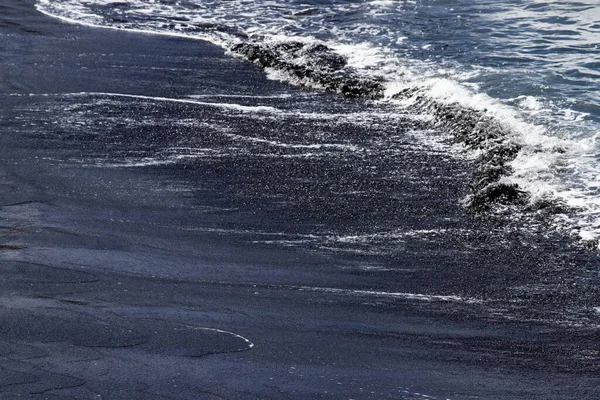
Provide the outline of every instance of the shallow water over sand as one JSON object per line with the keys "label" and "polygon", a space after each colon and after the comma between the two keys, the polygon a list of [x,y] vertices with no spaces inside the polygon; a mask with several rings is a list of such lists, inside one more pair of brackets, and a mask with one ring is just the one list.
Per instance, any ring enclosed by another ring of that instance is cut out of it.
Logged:
{"label": "shallow water over sand", "polygon": [[0,344],[3,394],[10,396],[68,398],[315,398],[497,398],[510,399],[594,397],[597,385],[597,256],[572,245],[571,239],[555,234],[543,218],[534,226],[470,215],[462,205],[477,159],[450,155],[444,129],[431,129],[426,139],[420,127],[429,122],[407,114],[385,112],[390,105],[299,88],[266,79],[262,71],[206,43],[176,38],[97,30],[58,22],[35,12],[32,3],[16,2],[1,6],[2,36],[0,84],[1,259]]}

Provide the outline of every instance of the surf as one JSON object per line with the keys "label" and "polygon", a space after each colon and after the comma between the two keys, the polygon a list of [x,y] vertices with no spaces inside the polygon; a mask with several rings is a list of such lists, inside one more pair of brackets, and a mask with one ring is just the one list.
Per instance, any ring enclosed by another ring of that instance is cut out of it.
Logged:
{"label": "surf", "polygon": [[[508,215],[512,218],[534,220],[542,217],[555,229],[565,232],[586,244],[597,247],[600,236],[600,204],[597,200],[600,169],[597,162],[600,115],[595,107],[600,104],[594,93],[594,50],[600,40],[600,28],[587,16],[595,5],[586,1],[576,4],[542,2],[531,5],[490,2],[474,5],[462,1],[450,6],[439,2],[337,1],[318,4],[308,9],[300,2],[258,4],[245,2],[188,1],[169,4],[139,0],[124,3],[70,0],[39,0],[36,7],[39,11],[67,22],[96,27],[205,40],[221,46],[232,56],[242,58],[264,70],[270,78],[313,89],[336,92],[343,96],[393,106],[398,114],[412,114],[421,118],[421,137],[440,131],[451,133],[444,149],[457,157],[476,157],[469,195],[462,202],[472,213]],[[564,65],[557,65],[546,52],[565,60]],[[530,70],[528,66],[538,66],[540,71]]]}

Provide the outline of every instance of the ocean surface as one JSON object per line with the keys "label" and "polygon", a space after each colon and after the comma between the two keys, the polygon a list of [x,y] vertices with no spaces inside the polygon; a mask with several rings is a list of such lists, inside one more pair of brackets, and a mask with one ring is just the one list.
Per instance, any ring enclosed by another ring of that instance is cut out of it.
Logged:
{"label": "ocean surface", "polygon": [[600,399],[600,208],[598,174],[600,6],[590,1],[400,1],[4,0],[0,7],[0,398],[161,399],[452,399]]}
{"label": "ocean surface", "polygon": [[[518,150],[506,160],[495,163],[503,168],[490,180],[515,186],[526,193],[524,203],[510,211],[516,214],[553,203],[556,207],[550,213],[555,227],[596,247],[600,232],[599,172],[597,135],[600,127],[599,69],[600,11],[595,1],[264,1],[127,1],[39,0],[37,10],[69,22],[101,27],[182,36],[211,41],[230,51],[232,56],[245,57],[264,67],[271,78],[309,87],[343,91],[338,83],[331,84],[331,79],[364,79],[381,83],[374,97],[373,110],[350,117],[354,122],[405,115],[423,123],[414,127],[415,145],[435,142],[457,157],[479,157],[509,143],[518,145]],[[471,120],[491,119],[493,127],[484,127],[480,136],[493,129],[501,131],[483,140],[463,140],[475,126],[459,122],[451,128],[440,122],[439,108],[456,104]],[[246,44],[271,53],[277,61],[258,60],[242,50]],[[434,130],[442,125],[442,135],[459,135],[454,142],[465,146],[450,146],[451,138],[441,138]],[[194,156],[174,149],[169,159]],[[340,150],[354,151],[350,148],[336,147]],[[468,112],[477,110],[475,118]]]}

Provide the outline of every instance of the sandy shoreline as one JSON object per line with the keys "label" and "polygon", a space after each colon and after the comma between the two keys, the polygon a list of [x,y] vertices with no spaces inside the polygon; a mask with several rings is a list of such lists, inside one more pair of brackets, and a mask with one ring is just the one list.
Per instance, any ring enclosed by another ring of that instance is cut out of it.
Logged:
{"label": "sandy shoreline", "polygon": [[[543,263],[583,270],[597,261],[593,256],[573,250],[566,243],[552,243],[557,255],[546,255],[516,240],[499,251],[493,247],[497,238],[448,238],[445,246],[408,241],[405,249],[381,260],[363,255],[336,253],[269,244],[265,237],[283,223],[301,234],[315,216],[304,210],[276,211],[277,199],[267,204],[254,187],[238,199],[230,195],[255,183],[245,175],[253,165],[179,169],[169,165],[145,169],[88,166],[115,150],[133,153],[138,139],[119,138],[118,146],[99,137],[75,138],[52,125],[53,109],[72,107],[75,113],[88,110],[60,94],[102,92],[171,98],[232,93],[272,97],[303,92],[266,79],[260,70],[224,55],[221,49],[199,41],[99,30],[63,24],[36,12],[31,1],[11,0],[0,7],[1,60],[0,213],[0,398],[63,399],[248,399],[367,398],[422,399],[562,399],[599,397],[600,384],[592,350],[598,334],[592,329],[576,333],[563,328],[491,317],[489,313],[473,318],[509,282],[532,283],[510,265],[531,266],[532,281],[554,273],[541,270]],[[488,225],[465,214],[459,203],[466,178],[454,177],[463,165],[414,152],[400,163],[426,175],[433,161],[449,175],[437,185],[446,194],[426,196],[407,181],[405,205],[393,218],[411,220],[418,209],[428,218],[453,219],[455,226],[483,229]],[[152,112],[190,117],[220,112],[211,107],[179,108],[170,105]],[[331,210],[323,221],[343,220]],[[588,360],[574,360],[571,354],[588,355]],[[153,143],[170,140],[156,135]]]}

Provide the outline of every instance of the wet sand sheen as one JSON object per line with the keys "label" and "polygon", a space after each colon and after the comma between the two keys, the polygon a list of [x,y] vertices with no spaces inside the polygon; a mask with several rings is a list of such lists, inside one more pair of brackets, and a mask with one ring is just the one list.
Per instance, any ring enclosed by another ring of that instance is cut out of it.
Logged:
{"label": "wet sand sheen", "polygon": [[[586,285],[579,280],[597,261],[594,256],[569,248],[567,242],[552,238],[538,240],[501,231],[494,222],[475,220],[461,208],[469,165],[405,143],[397,145],[404,151],[395,165],[365,161],[377,171],[399,170],[395,179],[377,181],[336,160],[359,160],[352,149],[324,148],[324,157],[303,162],[296,152],[265,157],[269,143],[258,142],[244,158],[225,152],[237,135],[306,146],[298,137],[305,131],[324,131],[327,141],[352,136],[354,145],[377,135],[376,129],[284,119],[279,122],[226,113],[202,100],[176,105],[156,99],[189,99],[193,96],[250,96],[244,107],[332,109],[342,112],[364,111],[369,105],[306,92],[266,80],[262,73],[241,61],[225,57],[220,49],[197,41],[98,30],[62,24],[35,12],[32,2],[14,0],[0,6],[3,42],[2,52],[0,170],[2,174],[0,258],[0,394],[30,398],[182,399],[215,398],[444,398],[561,399],[597,397],[596,330],[578,330],[548,323],[551,301],[504,292],[529,285],[551,283],[556,270],[562,269],[566,284]],[[222,153],[184,163],[126,168],[111,166],[152,155],[175,139],[179,147],[199,143]],[[363,253],[350,234],[368,222],[385,231],[393,221],[399,233],[392,250],[379,256]],[[219,127],[226,123],[237,132],[204,131],[202,138],[181,137],[181,131],[114,123],[125,119],[175,122],[185,119],[201,119]],[[93,96],[72,101],[75,93],[116,93],[136,97]],[[357,189],[384,194],[377,201],[350,190]],[[333,227],[346,233],[318,232],[317,226]],[[110,117],[105,125],[77,125]],[[515,299],[525,305],[505,313]],[[401,133],[405,122],[396,120],[394,127]],[[318,151],[301,147],[282,151]],[[536,247],[554,249],[542,255]]]}

